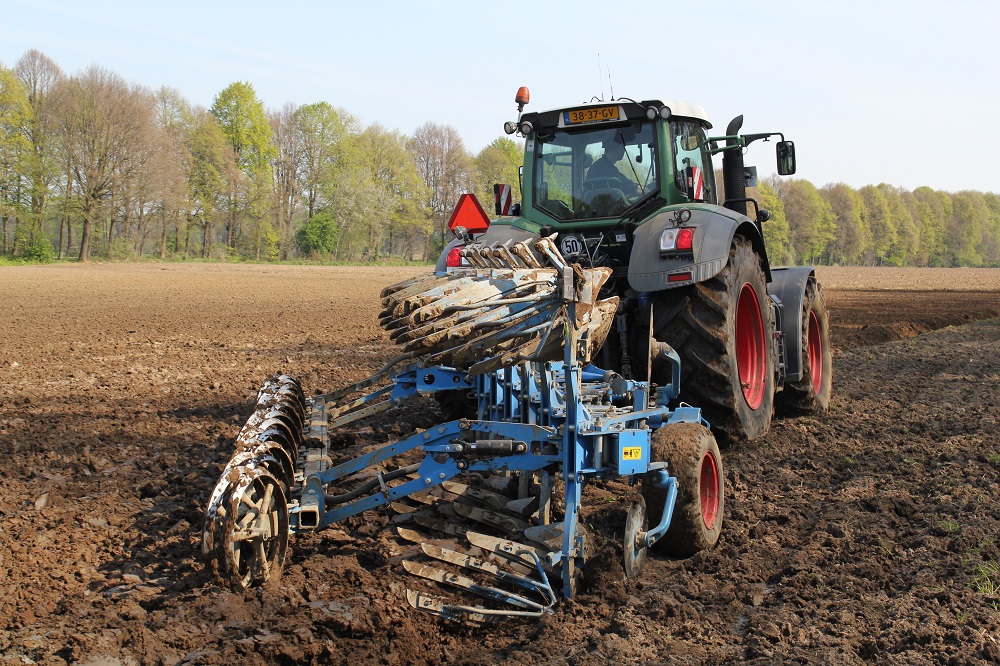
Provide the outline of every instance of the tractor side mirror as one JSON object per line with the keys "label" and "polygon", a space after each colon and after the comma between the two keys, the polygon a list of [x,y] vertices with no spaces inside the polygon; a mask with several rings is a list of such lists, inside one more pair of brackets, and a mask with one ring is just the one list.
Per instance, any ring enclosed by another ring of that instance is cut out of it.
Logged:
{"label": "tractor side mirror", "polygon": [[781,141],[777,143],[776,149],[778,174],[783,176],[794,174],[796,170],[794,143],[791,141]]}

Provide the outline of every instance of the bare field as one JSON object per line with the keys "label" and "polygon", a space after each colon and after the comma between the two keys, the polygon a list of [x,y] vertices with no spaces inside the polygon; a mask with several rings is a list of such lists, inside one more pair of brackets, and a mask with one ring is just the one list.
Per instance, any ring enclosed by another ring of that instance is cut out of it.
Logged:
{"label": "bare field", "polygon": [[[619,540],[628,489],[617,483],[597,484],[585,492],[584,518],[594,529],[599,554],[587,589],[546,621],[475,632],[444,626],[407,608],[400,592],[407,579],[398,562],[399,544],[382,512],[311,537],[294,537],[286,575],[273,587],[238,596],[217,585],[197,555],[204,507],[262,379],[279,369],[299,376],[308,393],[332,389],[368,375],[394,354],[375,322],[380,288],[428,269],[188,264],[87,265],[0,268],[0,653],[4,663],[200,664],[247,663],[515,664],[700,663],[969,664],[1000,662],[1000,520],[994,508],[1000,503],[1000,269],[818,269],[831,310],[835,350],[835,398],[828,418],[778,418],[767,438],[725,450],[727,501],[722,540],[715,550],[682,560],[653,556],[639,581],[624,580]],[[400,408],[390,424],[376,424],[362,436],[374,441],[437,422],[433,404]]]}
{"label": "bare field", "polygon": [[1000,269],[992,268],[906,268],[884,267],[871,268],[853,267],[822,267],[817,267],[817,276],[826,290],[857,290],[952,291],[969,292],[984,291],[1000,292]]}

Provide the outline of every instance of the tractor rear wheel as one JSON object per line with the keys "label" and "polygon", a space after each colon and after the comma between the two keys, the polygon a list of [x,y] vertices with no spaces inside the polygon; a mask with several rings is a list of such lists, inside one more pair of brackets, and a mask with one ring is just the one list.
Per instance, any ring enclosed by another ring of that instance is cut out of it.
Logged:
{"label": "tractor rear wheel", "polygon": [[[766,281],[759,259],[748,240],[736,235],[732,241],[728,264],[714,278],[683,288],[658,292],[654,301],[653,337],[671,345],[681,357],[681,400],[701,408],[713,429],[729,440],[740,439],[753,440],[768,432],[773,412],[776,352],[774,316],[766,289]],[[653,363],[653,382],[661,385],[669,383],[670,371],[667,362]],[[638,340],[637,349],[645,349],[647,345]]]}
{"label": "tractor rear wheel", "polygon": [[[670,526],[663,538],[652,546],[654,550],[667,554],[685,557],[713,547],[721,535],[724,507],[724,477],[721,456],[718,445],[710,430],[697,423],[677,423],[664,426],[652,433],[650,460],[668,463],[667,471],[677,479],[678,491]],[[662,516],[667,490],[655,483],[656,471],[643,475],[641,493],[645,501],[649,528],[656,527]]]}
{"label": "tractor rear wheel", "polygon": [[829,409],[832,390],[832,348],[830,343],[829,322],[829,315],[825,299],[820,285],[811,277],[807,282],[803,303],[801,336],[802,374],[799,381],[786,383],[783,390],[776,396],[776,403],[781,411],[794,414],[825,414]]}

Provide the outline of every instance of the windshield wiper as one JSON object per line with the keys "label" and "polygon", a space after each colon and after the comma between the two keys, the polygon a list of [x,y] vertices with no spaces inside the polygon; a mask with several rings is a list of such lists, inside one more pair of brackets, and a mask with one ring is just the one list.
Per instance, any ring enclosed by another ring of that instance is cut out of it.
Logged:
{"label": "windshield wiper", "polygon": [[647,210],[665,205],[667,203],[662,197],[656,196],[660,193],[658,188],[645,195],[629,206],[620,214],[620,219],[631,219],[635,221],[642,218]]}

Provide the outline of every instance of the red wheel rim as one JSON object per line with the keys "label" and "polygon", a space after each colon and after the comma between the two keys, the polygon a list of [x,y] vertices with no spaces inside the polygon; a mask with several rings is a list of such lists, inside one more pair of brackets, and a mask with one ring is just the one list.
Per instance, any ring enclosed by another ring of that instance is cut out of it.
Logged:
{"label": "red wheel rim", "polygon": [[823,359],[824,355],[822,335],[819,320],[814,311],[810,310],[809,317],[808,340],[809,349],[808,353],[813,391],[815,395],[819,395],[822,390],[824,375]]}
{"label": "red wheel rim", "polygon": [[700,497],[702,518],[707,529],[711,530],[715,527],[718,517],[720,502],[720,487],[718,475],[718,467],[715,459],[711,452],[706,452],[702,459],[700,475]]}
{"label": "red wheel rim", "polygon": [[758,298],[754,286],[745,282],[741,288],[737,303],[736,318],[736,352],[739,377],[744,397],[749,407],[755,410],[760,407],[764,397],[766,373],[766,359],[763,322]]}

